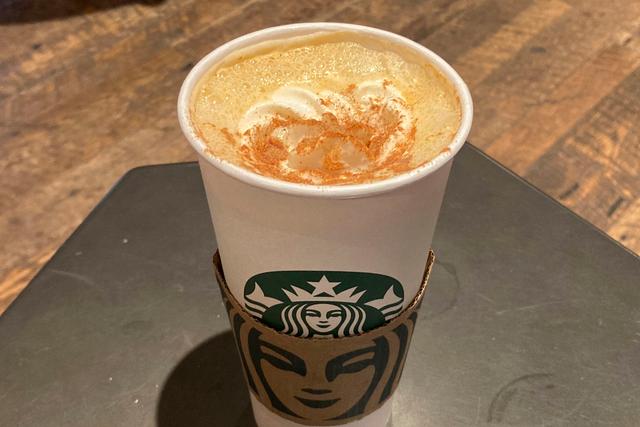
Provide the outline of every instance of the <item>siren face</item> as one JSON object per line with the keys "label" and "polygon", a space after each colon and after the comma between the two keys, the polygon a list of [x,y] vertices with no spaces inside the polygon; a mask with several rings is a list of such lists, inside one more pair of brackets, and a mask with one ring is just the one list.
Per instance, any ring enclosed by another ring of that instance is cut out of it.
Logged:
{"label": "siren face", "polygon": [[336,330],[341,323],[344,316],[343,310],[338,306],[326,303],[319,303],[317,304],[313,304],[307,307],[304,312],[305,319],[311,330],[315,334],[330,334],[332,330]]}
{"label": "siren face", "polygon": [[[309,360],[311,356],[303,351],[297,355],[285,351],[263,341],[257,343],[261,348],[253,353],[263,360],[254,360],[254,364],[260,364],[262,373],[274,396],[289,410],[294,414],[314,412],[318,414],[309,418],[332,419],[345,418],[361,410],[359,403],[374,389],[388,364],[388,354],[387,343],[381,340],[380,342],[325,361],[317,365],[305,364],[304,360]],[[313,388],[309,388],[309,376],[314,377]]]}

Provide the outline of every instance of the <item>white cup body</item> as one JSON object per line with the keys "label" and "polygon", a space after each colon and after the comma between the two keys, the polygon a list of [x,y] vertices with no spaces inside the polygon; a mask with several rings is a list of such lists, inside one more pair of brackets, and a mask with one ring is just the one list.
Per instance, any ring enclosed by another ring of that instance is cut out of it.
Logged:
{"label": "white cup body", "polygon": [[404,286],[404,306],[408,305],[416,294],[420,286],[449,172],[451,161],[423,179],[391,191],[366,197],[339,199],[306,197],[269,191],[249,185],[226,174],[200,156],[200,166],[226,279],[232,293],[242,305],[244,298],[244,287],[248,279],[262,272],[286,270],[324,270],[368,272],[382,274],[396,279]]}
{"label": "white cup body", "polygon": [[[404,286],[404,307],[411,302],[420,285],[453,158],[464,143],[471,125],[472,105],[467,87],[455,71],[439,57],[424,47],[400,36],[377,29],[347,24],[325,23],[309,23],[270,28],[235,39],[210,53],[195,66],[184,82],[178,102],[178,115],[184,133],[199,155],[199,162],[227,284],[235,298],[244,306],[244,288],[247,280],[260,273],[274,271],[309,270],[366,272],[385,275],[396,279]],[[280,39],[317,32],[347,30],[361,32],[402,44],[418,53],[442,72],[454,86],[460,99],[462,110],[461,126],[448,148],[430,162],[415,169],[386,180],[371,183],[336,186],[318,186],[285,182],[265,177],[208,155],[189,118],[190,96],[197,82],[208,70],[234,51],[263,41]],[[255,401],[253,407],[259,427],[299,425],[280,419]],[[367,418],[368,427],[384,427],[389,417],[391,405],[391,400]],[[353,427],[363,425],[360,420],[347,425]]]}

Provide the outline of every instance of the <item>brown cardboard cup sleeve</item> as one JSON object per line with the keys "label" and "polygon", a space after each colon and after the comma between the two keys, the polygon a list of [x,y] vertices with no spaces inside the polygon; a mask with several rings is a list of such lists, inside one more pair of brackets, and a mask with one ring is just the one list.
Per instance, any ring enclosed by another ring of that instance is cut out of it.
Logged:
{"label": "brown cardboard cup sleeve", "polygon": [[409,305],[396,317],[385,324],[359,335],[341,338],[303,338],[283,334],[264,324],[249,314],[231,294],[225,280],[218,252],[214,257],[215,272],[225,303],[250,392],[268,409],[282,417],[304,425],[341,425],[361,418],[381,407],[393,394],[399,382],[417,318],[417,312],[426,290],[429,276],[434,260],[433,252],[429,251],[423,281],[418,293]]}

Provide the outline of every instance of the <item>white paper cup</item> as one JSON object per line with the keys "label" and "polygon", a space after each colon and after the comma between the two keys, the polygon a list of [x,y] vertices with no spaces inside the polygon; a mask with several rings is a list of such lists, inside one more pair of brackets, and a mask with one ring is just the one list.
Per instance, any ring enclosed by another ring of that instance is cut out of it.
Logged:
{"label": "white paper cup", "polygon": [[[411,301],[419,289],[453,158],[463,145],[471,127],[473,108],[468,88],[459,75],[441,58],[423,46],[396,34],[364,26],[335,23],[303,23],[264,29],[233,40],[212,51],[193,68],[183,83],[178,100],[178,116],[183,132],[197,153],[226,280],[234,297],[247,307],[245,290],[257,275],[270,272],[361,272],[392,278],[401,284],[403,291],[402,309]],[[363,33],[405,46],[417,53],[443,73],[455,89],[460,100],[462,114],[460,128],[446,150],[427,163],[415,169],[388,179],[364,184],[319,186],[286,182],[263,176],[207,154],[205,144],[197,135],[189,117],[191,92],[204,74],[231,53],[254,44],[324,31],[341,31],[346,30]],[[386,423],[392,409],[390,402],[363,419],[349,424],[350,427],[383,427]],[[258,427],[299,425],[278,418],[258,402],[252,401]],[[254,300],[261,295],[253,294]]]}

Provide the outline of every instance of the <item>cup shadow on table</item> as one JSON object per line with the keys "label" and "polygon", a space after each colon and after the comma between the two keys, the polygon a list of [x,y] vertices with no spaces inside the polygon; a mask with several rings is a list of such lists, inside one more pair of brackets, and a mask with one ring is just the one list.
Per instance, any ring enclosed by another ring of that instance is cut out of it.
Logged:
{"label": "cup shadow on table", "polygon": [[163,3],[166,0],[39,0],[21,1],[10,2],[2,6],[3,10],[0,14],[0,25],[4,24],[36,22],[57,19],[79,15],[84,15],[129,4],[156,5]]}
{"label": "cup shadow on table", "polygon": [[215,426],[244,427],[257,427],[253,418],[248,394],[231,330],[209,339],[188,353],[171,372],[162,389],[157,409],[156,418],[158,427],[211,427]]}

